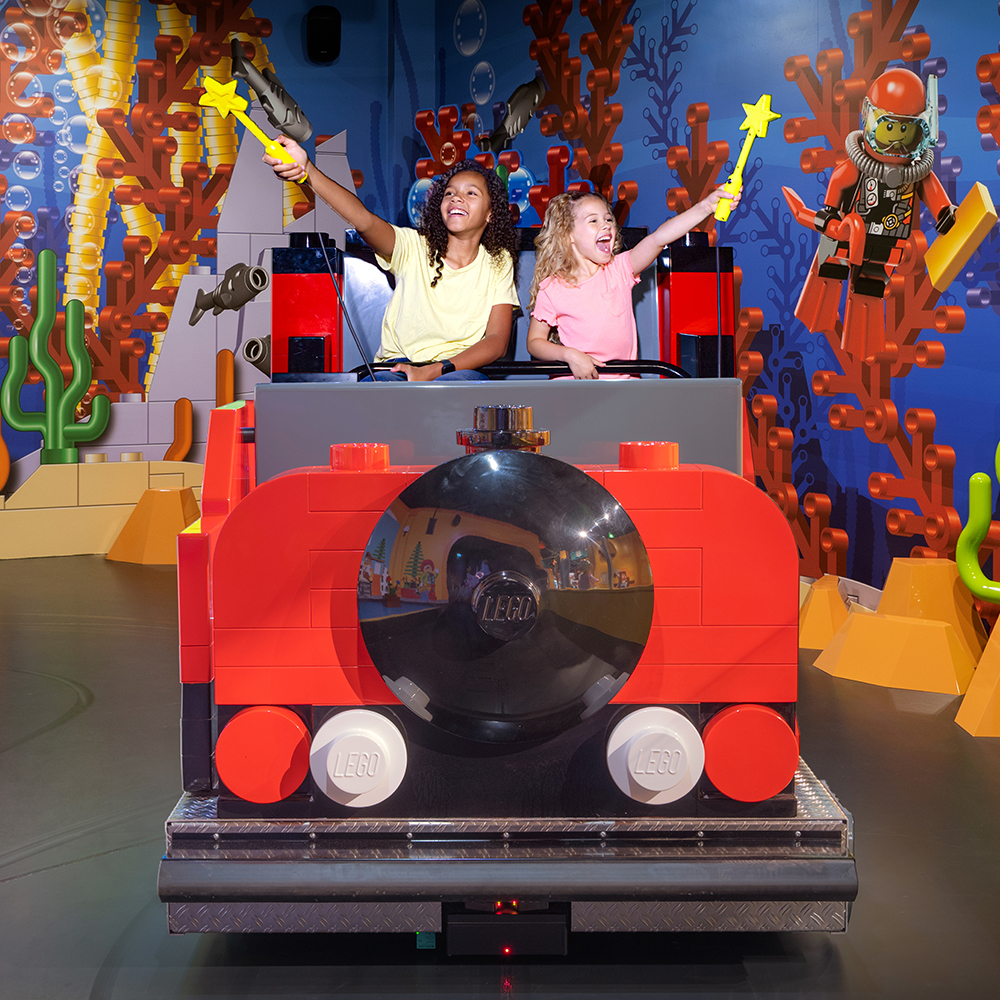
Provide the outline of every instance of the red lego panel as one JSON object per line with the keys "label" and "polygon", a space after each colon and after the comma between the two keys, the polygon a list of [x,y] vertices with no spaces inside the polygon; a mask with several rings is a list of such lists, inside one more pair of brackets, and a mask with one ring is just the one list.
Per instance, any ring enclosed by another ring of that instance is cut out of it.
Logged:
{"label": "red lego panel", "polygon": [[288,372],[288,341],[290,337],[304,337],[323,336],[325,341],[324,371],[341,371],[341,326],[339,304],[329,273],[273,273],[271,290],[273,319],[272,326],[272,372]]}
{"label": "red lego panel", "polygon": [[719,295],[721,283],[721,329],[724,334],[731,334],[735,327],[733,305],[733,271],[723,272],[717,277],[716,272],[687,272],[674,270],[669,275],[669,328],[672,339],[679,333],[717,336],[719,331]]}
{"label": "red lego panel", "polygon": [[177,567],[179,640],[181,645],[208,645],[211,641],[211,626],[209,616],[210,601],[209,596],[209,539],[204,533],[180,533],[177,538],[178,563]]}
{"label": "red lego panel", "polygon": [[651,542],[662,548],[679,548],[690,547],[693,542],[700,542],[705,538],[707,527],[703,510],[664,510],[632,508],[623,505],[647,545]]}
{"label": "red lego panel", "polygon": [[648,548],[647,550],[653,574],[653,580],[656,587],[664,586],[673,587],[702,587],[702,550],[698,548]]}
{"label": "red lego panel", "polygon": [[[214,662],[217,673],[221,667],[248,666],[337,666],[339,659],[329,630],[311,628],[307,625],[300,628],[237,628],[233,629],[216,627],[214,639]],[[308,602],[304,601],[305,606],[308,613]]]}
{"label": "red lego panel", "polygon": [[309,593],[311,625],[315,628],[323,628],[351,626],[357,626],[359,622],[357,599],[357,588],[347,590],[343,589],[325,590],[313,590]]}
{"label": "red lego panel", "polygon": [[248,667],[244,666],[217,668],[215,680],[216,700],[218,704],[326,704],[349,705],[362,704],[357,668],[321,667],[300,665],[279,667]]}
{"label": "red lego panel", "polygon": [[667,667],[645,666],[641,663],[612,702],[624,704],[675,704],[697,702],[736,702],[751,699],[763,702],[795,702],[797,695],[797,671],[790,669],[787,664],[762,663],[756,664],[674,664]]}
{"label": "red lego panel", "polygon": [[797,669],[797,624],[788,626],[716,626],[709,629],[702,626],[652,626],[640,664],[655,664],[714,663],[718,664],[787,663],[790,669]]}
{"label": "red lego panel", "polygon": [[361,693],[365,704],[371,704],[394,705],[401,703],[393,692],[387,686],[375,666],[360,666],[357,671],[361,689]]}
{"label": "red lego panel", "polygon": [[211,410],[209,432],[201,497],[202,525],[204,531],[209,532],[230,513],[255,485],[255,453],[253,445],[241,442],[240,429],[245,426],[252,426],[254,412],[252,403],[244,402],[238,405]]}
{"label": "red lego panel", "polygon": [[361,473],[335,471],[311,472],[308,478],[308,510],[313,511],[377,511],[380,515],[406,487],[417,478],[417,474],[405,469],[394,469],[390,471]]}
{"label": "red lego panel", "polygon": [[676,470],[631,470],[609,469],[605,478],[605,486],[631,515],[633,510],[667,510],[698,509],[702,508],[702,469],[697,466],[682,466]]}
{"label": "red lego panel", "polygon": [[211,646],[207,645],[181,645],[179,650],[180,678],[181,683],[206,683],[212,680]]}
{"label": "red lego panel", "polygon": [[315,550],[310,553],[309,570],[309,585],[311,589],[332,589],[343,586],[344,582],[357,579],[361,561],[361,552],[348,550]]}
{"label": "red lego panel", "polygon": [[701,622],[701,613],[702,593],[700,588],[663,588],[656,586],[652,624],[656,626],[699,626]]}
{"label": "red lego panel", "polygon": [[745,480],[731,473],[706,467],[704,476],[705,522],[700,537],[704,539],[703,559],[704,625],[798,625],[798,552],[790,526],[778,507],[768,496]]}

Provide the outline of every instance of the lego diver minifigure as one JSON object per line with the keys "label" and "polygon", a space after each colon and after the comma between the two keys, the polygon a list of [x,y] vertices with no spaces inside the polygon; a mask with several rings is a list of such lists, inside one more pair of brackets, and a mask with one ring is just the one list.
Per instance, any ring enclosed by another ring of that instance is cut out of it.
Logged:
{"label": "lego diver minifigure", "polygon": [[929,77],[927,98],[921,78],[907,69],[891,67],[873,82],[862,105],[860,129],[846,136],[847,159],[834,168],[825,197],[825,206],[816,212],[806,207],[793,190],[782,188],[795,220],[822,233],[820,244],[794,313],[812,332],[835,330],[843,280],[850,279],[843,320],[842,347],[850,353],[868,360],[884,349],[885,329],[883,298],[890,271],[900,262],[904,246],[915,224],[919,226],[919,204],[921,200],[931,209],[937,231],[944,235],[955,223],[956,209],[933,171],[933,147],[937,142],[937,78]]}

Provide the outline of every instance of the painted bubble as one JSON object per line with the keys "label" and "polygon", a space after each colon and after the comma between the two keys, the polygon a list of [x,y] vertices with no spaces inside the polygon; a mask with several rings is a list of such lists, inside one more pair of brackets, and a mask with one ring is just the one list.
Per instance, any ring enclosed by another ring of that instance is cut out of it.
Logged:
{"label": "painted bubble", "polygon": [[53,20],[52,29],[64,52],[73,57],[79,58],[96,50],[98,42],[93,32],[89,29],[83,16],[72,12],[65,12]]}
{"label": "painted bubble", "polygon": [[485,37],[487,25],[486,10],[481,0],[463,0],[456,12],[453,28],[453,37],[457,50],[464,56],[470,56],[476,53],[481,46]]}
{"label": "painted bubble", "polygon": [[18,145],[32,142],[36,136],[36,130],[32,121],[24,115],[17,113],[13,113],[4,116],[0,129],[0,134],[11,143]]}
{"label": "painted bubble", "polygon": [[13,64],[27,61],[37,56],[40,48],[40,40],[37,31],[29,25],[20,23],[6,25],[0,33],[0,53],[9,62]]}
{"label": "painted bubble", "polygon": [[38,154],[32,149],[21,149],[13,156],[12,165],[15,174],[22,180],[31,180],[37,177],[41,171],[41,160]]}
{"label": "painted bubble", "polygon": [[68,180],[72,193],[77,194],[80,188],[80,178],[83,166],[77,165],[69,173]]}
{"label": "painted bubble", "polygon": [[86,153],[89,128],[86,116],[79,114],[70,118],[65,128],[69,134],[69,138],[66,144],[71,151],[80,154]]}
{"label": "painted bubble", "polygon": [[530,169],[522,165],[519,169],[510,174],[508,181],[508,196],[510,202],[517,205],[523,216],[530,206],[529,195],[530,188],[537,182]]}
{"label": "painted bubble", "polygon": [[107,66],[100,64],[89,67],[86,72],[86,89],[99,95],[102,103],[115,103],[121,101],[124,89],[121,77],[114,70]]}
{"label": "painted bubble", "polygon": [[66,224],[68,230],[76,232],[92,232],[96,227],[96,217],[93,211],[82,205],[75,205],[66,209]]}
{"label": "painted bubble", "polygon": [[27,71],[17,71],[10,74],[6,84],[7,97],[18,107],[29,108],[43,95],[42,85],[37,76]]}
{"label": "painted bubble", "polygon": [[4,197],[4,203],[9,210],[14,211],[25,211],[31,206],[31,194],[27,188],[21,185],[14,185],[9,187]]}
{"label": "painted bubble", "polygon": [[18,231],[21,239],[31,239],[37,234],[38,228],[37,220],[34,215],[30,213],[26,213],[20,217]]}
{"label": "painted bubble", "polygon": [[66,104],[70,103],[76,100],[76,92],[73,86],[71,79],[67,78],[58,80],[53,87],[53,95],[57,101]]}
{"label": "painted bubble", "polygon": [[432,182],[430,178],[421,178],[414,182],[409,191],[407,199],[407,210],[411,225],[418,227],[421,213],[426,202]]}
{"label": "painted bubble", "polygon": [[492,66],[489,62],[481,61],[474,68],[470,77],[470,93],[477,105],[484,105],[490,101],[493,95],[495,87],[495,74]]}
{"label": "painted bubble", "polygon": [[69,116],[67,109],[61,105],[57,105],[53,108],[53,112],[50,119],[53,125],[59,128],[65,125],[68,120]]}
{"label": "painted bubble", "polygon": [[25,267],[18,270],[15,276],[15,280],[22,285],[27,285],[32,281],[34,274],[34,270],[30,268]]}
{"label": "painted bubble", "polygon": [[52,184],[52,188],[54,192],[59,193],[63,192],[65,189],[65,185],[63,181],[59,180],[55,180]]}
{"label": "painted bubble", "polygon": [[66,163],[68,156],[65,149],[60,148],[53,151],[53,160],[58,166]]}

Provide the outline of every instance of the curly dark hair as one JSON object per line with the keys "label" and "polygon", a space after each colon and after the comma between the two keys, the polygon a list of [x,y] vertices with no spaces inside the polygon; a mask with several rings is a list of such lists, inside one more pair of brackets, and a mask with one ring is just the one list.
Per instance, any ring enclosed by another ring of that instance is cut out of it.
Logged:
{"label": "curly dark hair", "polygon": [[429,265],[437,270],[430,286],[435,287],[442,274],[449,235],[441,215],[441,207],[445,190],[453,177],[461,172],[474,172],[484,177],[490,200],[491,216],[480,242],[493,259],[494,267],[501,268],[504,263],[503,254],[508,254],[512,263],[515,288],[518,280],[519,268],[519,240],[510,211],[506,187],[496,172],[483,166],[475,160],[465,160],[458,163],[434,180],[422,212],[417,230],[427,241]]}

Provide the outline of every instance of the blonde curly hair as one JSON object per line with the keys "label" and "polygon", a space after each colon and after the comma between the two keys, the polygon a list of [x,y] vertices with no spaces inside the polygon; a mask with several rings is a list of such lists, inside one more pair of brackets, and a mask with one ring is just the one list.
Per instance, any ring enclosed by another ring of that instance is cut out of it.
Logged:
{"label": "blonde curly hair", "polygon": [[[575,284],[574,275],[576,263],[571,240],[571,234],[576,221],[576,211],[582,201],[589,198],[595,199],[603,203],[609,213],[613,213],[610,203],[599,193],[588,191],[573,191],[558,195],[551,200],[546,208],[544,224],[534,241],[536,258],[530,293],[529,313],[533,310],[540,285],[546,278],[555,275],[568,284]],[[622,248],[620,229],[616,222],[612,255],[620,252]]]}

